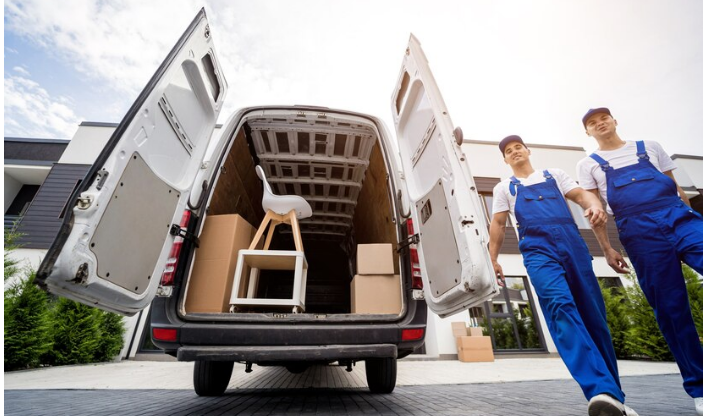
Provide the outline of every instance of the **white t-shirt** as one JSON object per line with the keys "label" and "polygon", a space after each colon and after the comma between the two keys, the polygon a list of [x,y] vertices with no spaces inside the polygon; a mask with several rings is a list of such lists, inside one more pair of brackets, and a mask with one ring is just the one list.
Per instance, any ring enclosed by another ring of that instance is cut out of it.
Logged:
{"label": "white t-shirt", "polygon": [[[602,198],[607,202],[607,185],[605,172],[601,169],[599,163],[590,157],[586,157],[580,161],[577,166],[577,173],[579,180],[579,185],[587,190],[598,189]],[[609,163],[612,168],[616,169],[638,163],[637,150],[637,146],[635,141],[626,141],[625,145],[618,149],[607,151],[596,150],[595,153]],[[663,149],[659,143],[652,141],[644,141],[646,151],[649,157],[649,162],[653,165],[661,172],[671,171],[677,167],[676,165]],[[614,214],[608,205],[606,211],[610,214]]]}
{"label": "white t-shirt", "polygon": [[[509,178],[502,181],[495,186],[493,190],[493,206],[492,208],[493,214],[509,211],[512,216],[515,216],[516,195],[511,195],[509,188],[511,182]],[[551,168],[547,169],[554,179],[561,193],[565,195],[572,190],[579,187],[577,183],[569,177],[567,173],[560,169]],[[536,170],[526,178],[517,178],[523,186],[528,186],[547,181],[542,170]]]}

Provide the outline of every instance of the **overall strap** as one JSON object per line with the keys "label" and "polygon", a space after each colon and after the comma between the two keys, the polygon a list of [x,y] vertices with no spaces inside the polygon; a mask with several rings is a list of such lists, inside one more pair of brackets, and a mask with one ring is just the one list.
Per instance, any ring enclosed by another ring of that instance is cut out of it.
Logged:
{"label": "overall strap", "polygon": [[545,179],[550,180],[554,180],[553,176],[550,174],[548,170],[544,170],[543,173]]}
{"label": "overall strap", "polygon": [[590,157],[596,161],[600,166],[603,171],[608,171],[612,169],[608,162],[593,152],[592,154],[588,156]]}
{"label": "overall strap", "polygon": [[637,155],[639,159],[644,159],[649,161],[649,157],[647,154],[645,147],[644,141],[638,141],[636,142],[637,148]]}
{"label": "overall strap", "polygon": [[516,195],[516,188],[520,186],[522,186],[519,180],[518,180],[514,175],[510,177],[510,181],[509,190],[511,195],[514,196]]}

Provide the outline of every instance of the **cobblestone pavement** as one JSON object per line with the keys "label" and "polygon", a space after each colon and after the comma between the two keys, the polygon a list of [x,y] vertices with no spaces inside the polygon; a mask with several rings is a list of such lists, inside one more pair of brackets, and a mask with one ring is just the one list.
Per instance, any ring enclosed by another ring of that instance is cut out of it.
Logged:
{"label": "cobblestone pavement", "polygon": [[[551,380],[477,384],[402,386],[389,395],[375,395],[362,388],[260,389],[230,389],[223,396],[212,398],[198,397],[192,390],[4,390],[5,415],[203,415],[414,415],[515,416],[519,415],[550,416],[586,415],[586,403],[576,383],[570,380]],[[681,378],[678,374],[623,377],[623,389],[628,397],[628,404],[643,416],[663,416],[694,415],[693,402],[681,388]]]}

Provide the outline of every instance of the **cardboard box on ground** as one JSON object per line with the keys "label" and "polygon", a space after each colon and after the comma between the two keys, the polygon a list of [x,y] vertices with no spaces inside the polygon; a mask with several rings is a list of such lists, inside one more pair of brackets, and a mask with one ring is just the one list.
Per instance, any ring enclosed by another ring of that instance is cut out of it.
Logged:
{"label": "cardboard box on ground", "polygon": [[451,322],[453,336],[455,336],[459,360],[463,362],[494,362],[494,357],[490,336],[483,336],[483,329],[480,327],[467,327],[466,322]]}
{"label": "cardboard box on ground", "polygon": [[[229,304],[237,261],[237,257],[239,249],[247,249],[255,233],[255,229],[244,219],[240,215],[234,214],[227,215],[211,215],[206,218],[203,230],[199,239],[200,245],[197,250],[193,268],[189,281],[185,307],[187,313],[221,313],[229,311]],[[250,270],[242,270],[246,281]],[[247,284],[241,285],[240,291],[247,290]],[[245,297],[245,292],[239,294]]]}
{"label": "cardboard box on ground", "polygon": [[357,249],[357,273],[351,282],[351,313],[362,314],[399,314],[401,310],[401,299],[402,295],[400,275],[394,273],[392,244],[358,244]]}

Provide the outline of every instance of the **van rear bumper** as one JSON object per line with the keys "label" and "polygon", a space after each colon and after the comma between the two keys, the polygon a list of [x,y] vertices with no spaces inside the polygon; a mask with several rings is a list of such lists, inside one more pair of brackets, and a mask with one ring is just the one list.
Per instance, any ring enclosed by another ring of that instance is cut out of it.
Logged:
{"label": "van rear bumper", "polygon": [[308,346],[188,346],[180,347],[177,351],[177,360],[182,361],[239,361],[262,362],[311,361],[331,361],[348,359],[383,358],[397,358],[397,346],[393,344],[376,344],[374,345],[330,345]]}

